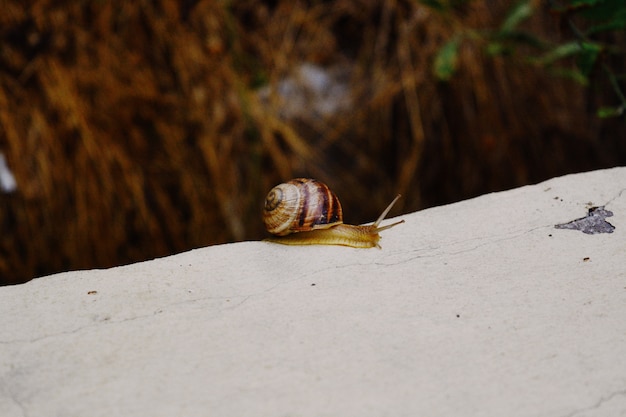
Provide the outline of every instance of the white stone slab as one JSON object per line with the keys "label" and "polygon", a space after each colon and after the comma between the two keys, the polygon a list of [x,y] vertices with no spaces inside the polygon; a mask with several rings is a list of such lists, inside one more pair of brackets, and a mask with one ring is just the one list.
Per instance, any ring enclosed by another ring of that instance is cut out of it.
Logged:
{"label": "white stone slab", "polygon": [[[402,216],[407,223],[383,233],[382,250],[335,247],[289,247],[259,241],[209,247],[161,259],[112,269],[63,273],[0,290],[0,416],[360,416],[570,416],[626,416],[626,167],[557,178],[543,183]],[[590,206],[604,206],[615,214],[607,220],[617,229],[612,233],[588,235],[579,231],[555,229],[553,225],[584,217]]]}

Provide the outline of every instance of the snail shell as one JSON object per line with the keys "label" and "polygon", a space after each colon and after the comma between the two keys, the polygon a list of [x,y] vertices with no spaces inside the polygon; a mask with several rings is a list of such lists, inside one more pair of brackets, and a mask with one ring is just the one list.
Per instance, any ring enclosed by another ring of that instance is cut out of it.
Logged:
{"label": "snail shell", "polygon": [[343,222],[343,211],[338,198],[326,185],[314,179],[297,178],[276,186],[267,195],[263,212],[263,219],[267,230],[274,235],[283,236],[292,233],[322,229],[326,229]]}
{"label": "snail shell", "polygon": [[292,245],[340,245],[361,248],[380,247],[378,243],[380,239],[379,232],[390,228],[404,222],[404,219],[390,225],[378,227],[400,196],[396,197],[373,224],[359,226],[343,224],[343,212],[338,198],[325,184],[313,179],[298,178],[279,185],[273,188],[266,197],[263,218],[267,230],[275,236],[265,240],[277,243]]}

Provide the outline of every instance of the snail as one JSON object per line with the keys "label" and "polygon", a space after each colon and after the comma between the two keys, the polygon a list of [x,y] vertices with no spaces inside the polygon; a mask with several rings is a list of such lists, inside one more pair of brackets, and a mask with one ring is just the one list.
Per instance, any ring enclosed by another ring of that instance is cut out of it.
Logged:
{"label": "snail", "polygon": [[394,199],[373,224],[360,226],[343,224],[343,212],[338,197],[324,184],[314,179],[297,178],[274,187],[268,194],[266,198],[263,213],[263,218],[266,228],[273,236],[265,240],[272,242],[290,245],[340,245],[358,248],[380,247],[378,243],[380,239],[379,233],[404,222],[404,220],[385,226],[379,227],[382,221],[400,197],[400,194]]}

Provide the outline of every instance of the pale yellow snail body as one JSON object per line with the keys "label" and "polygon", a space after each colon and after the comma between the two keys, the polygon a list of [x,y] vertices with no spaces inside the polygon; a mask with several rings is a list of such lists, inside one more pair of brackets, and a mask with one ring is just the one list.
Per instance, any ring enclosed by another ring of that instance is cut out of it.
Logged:
{"label": "pale yellow snail body", "polygon": [[378,243],[380,239],[379,232],[390,228],[404,222],[404,220],[382,227],[378,227],[400,196],[394,199],[373,224],[360,226],[343,224],[343,213],[341,205],[337,197],[325,184],[313,179],[298,178],[276,186],[267,195],[263,212],[263,219],[267,230],[274,235],[266,240],[272,242],[290,245],[340,245],[358,248],[380,247]]}

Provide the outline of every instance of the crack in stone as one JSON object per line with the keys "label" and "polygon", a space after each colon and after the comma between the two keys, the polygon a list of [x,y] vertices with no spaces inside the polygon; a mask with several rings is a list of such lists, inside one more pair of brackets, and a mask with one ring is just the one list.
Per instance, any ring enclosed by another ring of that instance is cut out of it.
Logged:
{"label": "crack in stone", "polygon": [[111,321],[108,316],[97,322],[77,327],[73,329],[44,335],[30,339],[0,340],[0,345],[7,345],[27,343],[36,343],[51,338],[70,335],[78,333],[86,329],[97,326],[102,324],[107,325],[118,324],[131,321],[152,317],[162,312],[158,309],[151,314],[146,314],[139,316],[126,318],[119,320]]}
{"label": "crack in stone", "polygon": [[[459,241],[445,243],[439,246],[433,246],[426,248],[417,249],[406,252],[407,257],[401,260],[395,261],[391,264],[387,263],[375,262],[376,265],[381,265],[385,266],[392,265],[399,265],[408,263],[416,259],[420,259],[438,257],[444,255],[453,256],[474,251],[482,247],[497,244],[501,242],[517,239],[521,237],[539,230],[543,230],[553,227],[550,225],[543,225],[533,227],[527,230],[520,230],[512,231],[506,234],[482,236]],[[457,249],[453,248],[460,247]]]}
{"label": "crack in stone", "polygon": [[615,391],[611,393],[606,397],[602,397],[594,404],[588,407],[576,410],[563,416],[564,417],[574,417],[579,414],[591,411],[597,410],[604,404],[610,401],[616,397],[622,396],[626,396],[626,389],[622,389],[624,390]]}
{"label": "crack in stone", "polygon": [[13,403],[20,409],[21,413],[20,415],[24,417],[28,416],[28,413],[26,412],[26,408],[13,396],[12,395],[4,397],[6,398]]}
{"label": "crack in stone", "polygon": [[622,195],[622,194],[626,193],[626,188],[621,190],[620,191],[620,192],[607,202],[606,201],[605,206],[606,206],[610,204],[614,201],[621,197]]}

